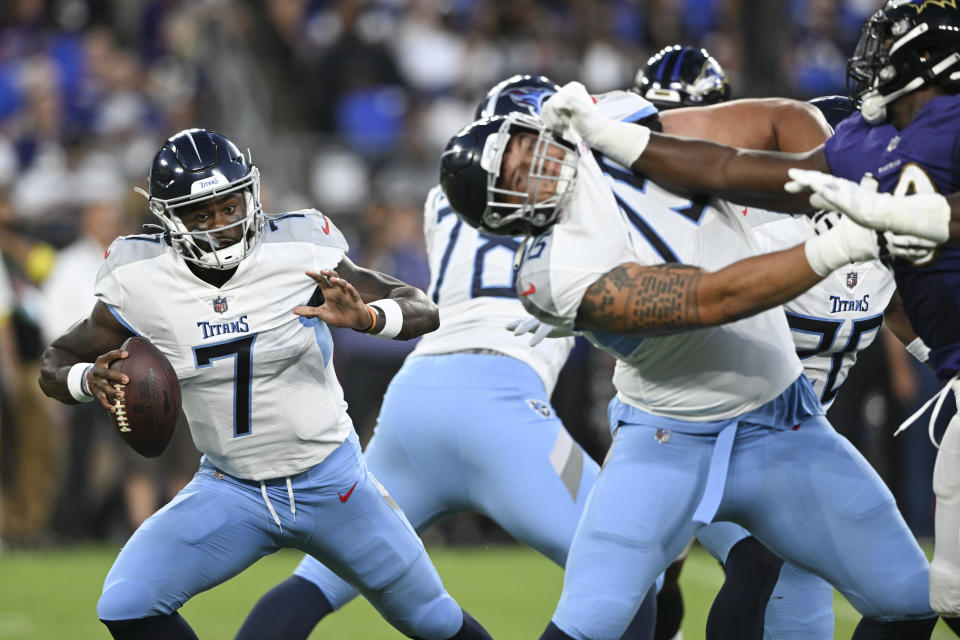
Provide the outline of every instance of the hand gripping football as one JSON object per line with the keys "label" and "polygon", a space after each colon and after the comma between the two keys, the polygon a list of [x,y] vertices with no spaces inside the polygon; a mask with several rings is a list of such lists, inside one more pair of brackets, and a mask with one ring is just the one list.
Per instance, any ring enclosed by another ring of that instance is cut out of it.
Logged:
{"label": "hand gripping football", "polygon": [[181,406],[181,392],[176,374],[167,358],[152,344],[142,337],[134,336],[126,340],[121,348],[129,353],[127,358],[113,361],[109,367],[128,376],[130,382],[123,387],[126,396],[115,401],[115,411],[109,413],[112,422],[127,445],[145,457],[157,457],[164,451],[173,434]]}

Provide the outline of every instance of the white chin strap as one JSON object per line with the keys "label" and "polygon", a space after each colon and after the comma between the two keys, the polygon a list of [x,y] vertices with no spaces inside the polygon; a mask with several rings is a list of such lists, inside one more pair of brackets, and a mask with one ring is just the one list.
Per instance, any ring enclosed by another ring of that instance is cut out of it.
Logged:
{"label": "white chin strap", "polygon": [[921,87],[924,82],[923,78],[917,77],[898,90],[884,96],[873,90],[862,99],[861,108],[861,114],[868,123],[872,125],[879,125],[886,121],[887,117],[887,105],[904,95]]}
{"label": "white chin strap", "polygon": [[255,205],[251,191],[245,191],[244,196],[246,205],[247,215],[243,220],[236,223],[242,230],[241,239],[233,245],[220,249],[204,250],[197,243],[197,239],[201,239],[213,248],[217,244],[212,231],[208,233],[189,232],[177,215],[171,216],[178,230],[184,234],[178,241],[189,245],[188,251],[193,262],[203,267],[214,269],[227,269],[236,266],[248,253],[257,238],[249,238],[250,226],[256,223]]}
{"label": "white chin strap", "polygon": [[[924,78],[916,77],[899,90],[885,96],[880,95],[875,88],[862,99],[861,110],[862,115],[869,124],[876,125],[883,123],[886,119],[886,105],[904,95],[918,89],[924,85]],[[937,77],[952,66],[960,61],[960,53],[954,53],[932,67],[932,76]],[[954,74],[950,74],[952,80]]]}

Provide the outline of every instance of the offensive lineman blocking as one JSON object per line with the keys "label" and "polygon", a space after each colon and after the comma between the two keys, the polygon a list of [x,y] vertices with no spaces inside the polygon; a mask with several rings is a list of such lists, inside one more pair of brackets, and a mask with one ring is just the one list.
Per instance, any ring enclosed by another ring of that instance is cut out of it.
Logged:
{"label": "offensive lineman blocking", "polygon": [[[759,250],[737,210],[722,201],[693,201],[668,191],[578,144],[577,151],[553,139],[540,122],[510,116],[473,123],[450,141],[442,170],[444,189],[458,212],[489,231],[535,233],[525,250],[516,285],[526,308],[553,325],[580,329],[594,344],[618,357],[614,381],[619,393],[608,412],[615,441],[583,515],[568,558],[563,597],[543,638],[614,639],[645,590],[703,524],[719,519],[741,523],[776,553],[831,580],[865,616],[855,637],[927,638],[935,620],[926,602],[927,563],[881,480],[856,451],[827,424],[813,388],[802,374],[782,311],[772,308],[821,280],[802,247],[751,258]],[[852,260],[877,258],[876,235],[846,222],[806,243],[825,273]],[[901,578],[893,587],[875,581],[873,556]],[[812,498],[821,512],[816,518],[796,506]]]}
{"label": "offensive lineman blocking", "polygon": [[[957,159],[958,139],[957,114],[960,109],[960,8],[954,3],[929,0],[890,0],[864,23],[859,42],[847,64],[852,98],[863,100],[862,118],[849,119],[825,145],[805,154],[760,154],[697,141],[660,136],[635,128],[616,130],[591,119],[592,106],[570,92],[560,101],[553,126],[572,129],[624,164],[681,189],[730,197],[747,204],[798,212],[813,207],[838,209],[859,222],[885,232],[887,239],[910,232],[940,246],[934,262],[919,267],[904,261],[894,262],[895,276],[908,318],[921,339],[911,350],[930,362],[945,385],[940,401],[955,382],[960,365],[955,281],[956,239],[960,237],[960,204]],[[931,605],[955,630],[960,626],[960,529],[960,430],[955,419],[947,428],[934,471],[936,543],[930,574]],[[881,193],[857,185],[867,173],[874,178]],[[782,193],[785,186],[798,197]],[[805,190],[814,190],[808,202]]]}

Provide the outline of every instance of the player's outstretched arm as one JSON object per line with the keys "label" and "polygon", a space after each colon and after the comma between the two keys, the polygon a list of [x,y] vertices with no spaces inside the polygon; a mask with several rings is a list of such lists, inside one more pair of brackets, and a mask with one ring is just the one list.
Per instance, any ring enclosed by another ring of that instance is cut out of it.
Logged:
{"label": "player's outstretched arm", "polygon": [[376,317],[374,319],[375,326],[369,332],[375,335],[403,340],[411,339],[435,330],[439,327],[439,309],[422,290],[384,273],[360,267],[345,257],[336,268],[337,273],[355,289],[363,303],[373,306]]}
{"label": "player's outstretched arm", "polygon": [[743,149],[778,151],[794,153],[811,151],[823,144],[831,134],[829,125],[818,108],[804,101],[785,98],[753,98],[732,101],[701,107],[689,107],[665,111],[659,115],[665,134],[701,139]]}
{"label": "player's outstretched arm", "polygon": [[792,299],[822,279],[808,264],[801,246],[789,250],[743,260],[716,272],[707,272],[698,267],[679,264],[644,266],[634,263],[621,264],[597,280],[586,292],[579,308],[576,322],[578,327],[635,335],[662,335],[728,323],[755,314]]}
{"label": "player's outstretched arm", "polygon": [[825,233],[811,237],[807,242],[787,250],[743,259],[715,272],[707,272],[698,267],[679,264],[644,266],[634,263],[621,264],[602,276],[589,287],[580,304],[576,321],[578,327],[635,335],[662,335],[733,322],[789,301],[821,280],[834,269],[847,263],[876,258],[879,254],[877,234],[843,217],[839,224]]}
{"label": "player's outstretched arm", "polygon": [[109,369],[110,362],[128,356],[120,347],[133,333],[118,321],[103,302],[98,301],[89,317],[79,322],[58,338],[43,352],[41,360],[40,387],[46,395],[63,403],[72,404],[97,399],[106,409],[112,409],[116,397],[123,393],[113,385],[128,383],[127,376]]}
{"label": "player's outstretched arm", "polygon": [[[547,126],[574,142],[582,140],[595,150],[672,190],[684,193],[709,193],[741,203],[777,211],[792,212],[808,211],[812,208],[805,198],[781,192],[788,179],[787,170],[792,167],[828,171],[826,159],[821,146],[805,153],[785,153],[777,151],[747,150],[708,141],[656,133],[640,125],[610,120],[601,115],[592,99],[581,84],[573,82],[565,86],[545,103],[542,116]],[[729,127],[744,127],[750,123],[746,117],[727,123]],[[771,125],[760,122],[761,133]]]}
{"label": "player's outstretched arm", "polygon": [[917,339],[917,334],[913,329],[906,315],[903,301],[898,291],[895,291],[884,311],[884,324],[897,339],[904,345],[908,345]]}
{"label": "player's outstretched arm", "polygon": [[879,192],[873,189],[824,172],[794,169],[789,170],[790,181],[784,187],[789,191],[804,196],[809,195],[809,201],[812,206],[841,212],[863,225],[877,230],[917,236],[937,243],[942,243],[960,238],[960,194],[954,194],[948,197],[935,193],[918,193],[910,195],[897,195]]}

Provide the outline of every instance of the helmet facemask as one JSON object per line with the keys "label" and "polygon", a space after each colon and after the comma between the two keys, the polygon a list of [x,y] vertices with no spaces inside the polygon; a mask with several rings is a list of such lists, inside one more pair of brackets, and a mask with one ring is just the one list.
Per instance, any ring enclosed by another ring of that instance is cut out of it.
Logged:
{"label": "helmet facemask", "polygon": [[[173,248],[184,260],[204,268],[222,270],[234,268],[249,255],[261,238],[264,225],[264,217],[260,200],[260,178],[258,168],[251,165],[249,173],[240,179],[230,183],[220,175],[198,181],[191,186],[192,194],[165,200],[150,196],[142,190],[137,190],[148,198],[151,213],[159,218]],[[218,198],[243,190],[245,206],[245,216],[230,224],[213,229],[189,231],[179,215],[184,209],[214,198]],[[215,236],[239,226],[243,231],[240,240],[230,246],[222,246]]]}
{"label": "helmet facemask", "polygon": [[[508,115],[498,132],[487,138],[481,157],[481,166],[487,171],[487,208],[483,215],[483,223],[487,228],[498,230],[516,229],[508,233],[516,235],[541,232],[551,225],[568,203],[573,194],[579,158],[576,152],[555,138],[538,119],[518,113]],[[502,186],[503,159],[511,140],[517,133],[531,133],[537,136],[532,153],[525,191],[518,191]],[[552,190],[545,187],[553,184]]]}
{"label": "helmet facemask", "polygon": [[[861,113],[870,124],[880,124],[887,119],[886,107],[895,100],[926,85],[942,80],[941,76],[953,67],[955,71],[960,61],[955,43],[946,43],[941,28],[919,19],[908,11],[900,14],[879,10],[866,22],[853,55],[848,62],[848,93],[853,100],[862,100]],[[955,83],[955,73],[945,80]]]}

